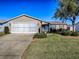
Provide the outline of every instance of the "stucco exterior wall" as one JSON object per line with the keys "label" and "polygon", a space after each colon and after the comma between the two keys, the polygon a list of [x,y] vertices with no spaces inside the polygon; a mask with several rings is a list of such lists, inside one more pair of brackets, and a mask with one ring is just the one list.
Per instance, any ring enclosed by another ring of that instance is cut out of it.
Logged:
{"label": "stucco exterior wall", "polygon": [[9,23],[34,23],[40,26],[40,21],[34,19],[24,16],[20,17],[18,17],[11,20]]}
{"label": "stucco exterior wall", "polygon": [[66,25],[64,25],[64,29],[67,29],[68,26]]}
{"label": "stucco exterior wall", "polygon": [[75,31],[78,31],[79,33],[79,23],[75,25]]}
{"label": "stucco exterior wall", "polygon": [[[68,25],[68,30],[73,31],[73,26],[71,24],[69,27]],[[78,31],[78,27],[76,26],[74,26],[74,30],[77,31]]]}
{"label": "stucco exterior wall", "polygon": [[2,25],[0,25],[0,32],[3,32],[4,30],[4,26]]}
{"label": "stucco exterior wall", "polygon": [[59,28],[67,29],[67,25],[50,25],[50,28],[54,29],[52,28],[57,29],[61,29]]}

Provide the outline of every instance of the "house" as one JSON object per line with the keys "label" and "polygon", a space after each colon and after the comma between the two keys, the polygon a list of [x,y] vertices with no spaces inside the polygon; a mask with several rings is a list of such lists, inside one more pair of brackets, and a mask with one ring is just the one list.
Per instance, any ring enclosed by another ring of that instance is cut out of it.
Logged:
{"label": "house", "polygon": [[79,22],[75,24],[75,31],[79,32]]}
{"label": "house", "polygon": [[64,29],[67,29],[67,24],[66,23],[58,22],[49,22],[50,24],[50,28],[55,29],[62,29],[60,28]]}
{"label": "house", "polygon": [[[74,30],[78,32],[79,32],[79,22],[74,25]],[[72,25],[68,25],[68,29],[71,31],[73,31],[73,26]]]}
{"label": "house", "polygon": [[[6,28],[4,27],[8,27],[11,34],[12,33],[35,33],[39,32],[40,27],[41,29],[42,23],[48,23],[41,20],[34,18],[30,16],[24,15],[25,14],[18,16],[9,20],[4,22],[0,22],[0,26],[1,26],[0,30],[1,28],[4,29]],[[3,30],[3,31],[4,31],[5,30]]]}
{"label": "house", "polygon": [[0,20],[0,32],[3,32],[4,31],[4,27],[3,23],[7,21],[5,20]]}
{"label": "house", "polygon": [[[68,25],[67,29],[71,31],[73,31],[73,26],[72,25]],[[75,28],[74,27],[74,29],[75,29]]]}
{"label": "house", "polygon": [[[60,28],[64,29],[67,29],[67,24],[60,22],[54,21],[56,22],[53,21],[51,22],[46,23],[48,24],[43,24],[44,29],[48,30],[52,29],[62,29]],[[48,28],[49,26],[49,29]]]}
{"label": "house", "polygon": [[47,22],[40,20],[36,18],[30,17],[32,16],[28,16],[24,14],[19,16],[18,16],[9,20],[5,21],[1,20],[3,21],[0,20],[0,32],[6,31],[5,30],[5,28],[8,27],[9,28],[9,32],[12,33],[36,33],[40,32],[40,30],[48,32],[50,29],[58,29],[62,28],[63,29],[67,29],[67,24],[60,22]]}

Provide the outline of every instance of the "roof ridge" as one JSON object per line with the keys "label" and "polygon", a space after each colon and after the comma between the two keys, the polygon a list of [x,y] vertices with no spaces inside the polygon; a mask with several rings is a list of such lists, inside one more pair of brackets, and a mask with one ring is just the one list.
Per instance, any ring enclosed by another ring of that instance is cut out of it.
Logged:
{"label": "roof ridge", "polygon": [[47,22],[46,22],[37,18],[24,14],[21,14],[21,15],[11,18],[5,22],[3,22],[3,24],[8,22],[14,19],[24,16],[37,20],[42,22],[49,23]]}

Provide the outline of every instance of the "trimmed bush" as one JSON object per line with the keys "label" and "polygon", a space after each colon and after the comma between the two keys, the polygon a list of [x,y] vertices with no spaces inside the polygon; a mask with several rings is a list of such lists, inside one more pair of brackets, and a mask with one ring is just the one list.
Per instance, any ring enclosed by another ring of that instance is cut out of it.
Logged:
{"label": "trimmed bush", "polygon": [[66,36],[79,36],[79,33],[78,32],[74,32],[69,30],[60,28],[61,29],[54,29],[50,28],[50,33],[55,33],[60,34]]}
{"label": "trimmed bush", "polygon": [[9,29],[10,28],[6,26],[4,29],[4,33],[6,34],[10,34]]}
{"label": "trimmed bush", "polygon": [[57,33],[59,34],[63,33],[61,32],[65,30],[61,28],[57,30]]}
{"label": "trimmed bush", "polygon": [[61,34],[62,31],[66,31],[66,29],[61,29],[63,28],[58,29],[54,29],[50,28],[50,32],[48,33],[54,33]]}
{"label": "trimmed bush", "polygon": [[47,34],[43,32],[41,33],[36,33],[33,38],[46,38],[47,36]]}
{"label": "trimmed bush", "polygon": [[55,29],[50,28],[50,33],[57,33],[57,30]]}
{"label": "trimmed bush", "polygon": [[60,28],[60,29],[57,30],[60,31],[60,32],[64,30],[65,29]]}
{"label": "trimmed bush", "polygon": [[79,33],[77,32],[72,32],[71,36],[79,36]]}
{"label": "trimmed bush", "polygon": [[68,30],[63,30],[61,33],[61,35],[68,36],[70,36],[72,32]]}

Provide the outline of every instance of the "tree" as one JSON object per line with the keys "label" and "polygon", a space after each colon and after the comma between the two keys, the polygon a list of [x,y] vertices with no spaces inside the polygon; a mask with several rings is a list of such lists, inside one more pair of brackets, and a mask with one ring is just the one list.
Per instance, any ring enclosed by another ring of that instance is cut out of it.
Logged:
{"label": "tree", "polygon": [[57,11],[56,11],[54,16],[55,18],[59,18],[64,24],[66,20],[67,19],[65,14],[63,10],[61,9],[57,9]]}
{"label": "tree", "polygon": [[77,0],[59,0],[59,7],[58,7],[56,12],[55,13],[55,18],[58,18],[66,20],[71,20],[72,21],[73,31],[75,31],[74,28],[75,23],[76,19],[76,18],[79,14],[79,5]]}

